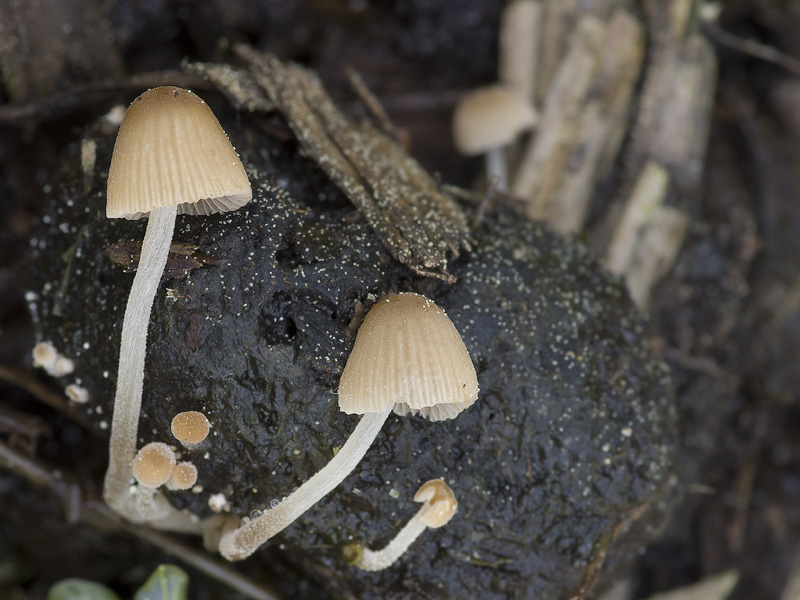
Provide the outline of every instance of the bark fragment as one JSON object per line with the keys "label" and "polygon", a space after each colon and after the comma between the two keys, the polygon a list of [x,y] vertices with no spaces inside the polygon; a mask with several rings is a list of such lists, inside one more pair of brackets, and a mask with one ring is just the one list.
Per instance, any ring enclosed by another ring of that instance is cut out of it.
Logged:
{"label": "bark fragment", "polygon": [[344,192],[371,226],[392,256],[418,274],[454,281],[447,268],[448,256],[458,257],[461,251],[470,249],[468,227],[465,215],[453,200],[440,191],[437,182],[395,141],[369,124],[351,122],[332,103],[316,74],[295,64],[283,63],[273,56],[260,54],[247,46],[237,46],[237,52],[249,63],[256,80],[282,113],[305,150]]}

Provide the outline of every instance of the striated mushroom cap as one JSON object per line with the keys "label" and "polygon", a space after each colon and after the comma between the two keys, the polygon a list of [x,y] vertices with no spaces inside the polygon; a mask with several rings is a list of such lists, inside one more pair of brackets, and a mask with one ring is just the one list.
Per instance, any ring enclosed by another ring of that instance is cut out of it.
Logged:
{"label": "striated mushroom cap", "polygon": [[204,214],[234,210],[246,204],[252,197],[252,190],[245,170],[229,139],[208,105],[191,91],[171,86],[150,89],[135,99],[126,112],[117,137],[109,170],[107,194],[107,217],[137,219],[156,208],[177,205],[179,213]]}
{"label": "striated mushroom cap", "polygon": [[415,502],[428,504],[429,510],[424,512],[421,516],[427,526],[431,528],[436,528],[444,526],[454,516],[457,511],[458,504],[453,491],[445,482],[440,478],[427,481],[419,488],[413,499]]}
{"label": "striated mushroom cap", "polygon": [[402,293],[379,300],[366,316],[340,379],[339,392],[339,408],[347,414],[381,413],[394,403],[396,414],[418,413],[433,421],[453,418],[474,403],[478,396],[478,384],[475,370],[461,336],[443,310],[428,298],[414,293]]}

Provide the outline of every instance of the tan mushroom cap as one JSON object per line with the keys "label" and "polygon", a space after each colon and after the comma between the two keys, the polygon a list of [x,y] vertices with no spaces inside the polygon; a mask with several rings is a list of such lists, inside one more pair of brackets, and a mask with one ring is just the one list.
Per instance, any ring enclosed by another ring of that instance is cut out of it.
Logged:
{"label": "tan mushroom cap", "polygon": [[175,465],[168,483],[169,488],[177,490],[186,490],[195,485],[198,475],[197,468],[190,462],[180,462]]}
{"label": "tan mushroom cap", "polygon": [[159,442],[153,442],[146,445],[138,451],[134,458],[133,467],[133,475],[138,482],[148,487],[158,487],[169,481],[176,463],[175,454],[167,444]]}
{"label": "tan mushroom cap", "polygon": [[210,426],[208,419],[202,412],[194,411],[187,411],[176,414],[171,423],[171,430],[176,439],[186,446],[193,446],[205,440],[209,434]]}
{"label": "tan mushroom cap", "polygon": [[108,177],[107,202],[107,217],[136,219],[156,208],[177,205],[179,213],[204,214],[234,210],[246,204],[252,197],[251,187],[244,167],[220,124],[207,104],[191,91],[171,86],[150,89],[135,99],[126,112],[117,137]]}
{"label": "tan mushroom cap", "polygon": [[537,122],[537,115],[533,106],[517,91],[507,86],[496,84],[471,91],[462,97],[455,110],[453,120],[453,133],[456,150],[465,155],[479,154],[510,144],[518,134],[532,127]]}
{"label": "tan mushroom cap", "polygon": [[433,421],[453,418],[474,403],[478,395],[478,383],[474,367],[461,337],[452,322],[442,309],[426,297],[413,293],[400,293],[378,301],[365,318],[341,377],[339,389],[339,408],[347,414],[381,413],[394,403],[397,414],[418,413]]}
{"label": "tan mushroom cap", "polygon": [[421,516],[427,526],[431,528],[436,528],[444,526],[456,514],[458,504],[452,489],[440,478],[425,482],[418,490],[413,499],[415,502],[426,503],[430,506],[430,510],[424,512]]}
{"label": "tan mushroom cap", "polygon": [[35,345],[32,352],[33,364],[34,367],[52,367],[55,363],[58,357],[58,353],[52,343],[46,341],[44,342],[40,342]]}

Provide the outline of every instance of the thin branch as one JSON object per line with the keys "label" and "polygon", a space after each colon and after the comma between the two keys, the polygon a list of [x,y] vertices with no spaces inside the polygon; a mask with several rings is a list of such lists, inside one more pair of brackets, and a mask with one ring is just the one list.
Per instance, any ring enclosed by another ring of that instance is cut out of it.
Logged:
{"label": "thin branch", "polygon": [[89,105],[105,103],[118,94],[123,92],[128,93],[165,85],[177,85],[183,87],[197,89],[213,89],[213,85],[195,75],[172,71],[137,74],[121,81],[103,82],[77,85],[48,97],[38,99],[25,103],[0,106],[0,124],[13,127],[20,127],[29,124],[31,120],[44,121],[58,117],[73,110],[82,109]]}
{"label": "thin branch", "polygon": [[83,519],[90,524],[90,519],[107,526],[112,525],[162,550],[201,572],[207,576],[220,582],[254,600],[281,600],[274,592],[268,590],[229,566],[217,560],[170,536],[142,525],[133,524],[121,518],[99,501],[84,505],[84,512],[89,514]]}
{"label": "thin branch", "polygon": [[349,66],[345,68],[345,72],[350,84],[370,114],[375,120],[382,131],[399,143],[400,139],[396,127],[378,99],[370,89],[358,71]]}
{"label": "thin branch", "polygon": [[23,371],[7,365],[0,364],[0,380],[16,386],[22,388],[42,403],[66,415],[88,429],[95,428],[84,415],[77,411],[75,406],[69,403],[64,396],[54,391],[33,376]]}
{"label": "thin branch", "polygon": [[118,516],[100,502],[82,500],[79,486],[63,477],[59,471],[50,469],[42,463],[12,449],[4,443],[0,441],[0,466],[37,486],[45,488],[56,494],[66,506],[68,515],[72,513],[79,515],[79,520],[88,525],[102,531],[112,530],[123,531],[171,555],[193,568],[254,600],[280,600],[279,596],[223,563],[170,536],[141,525],[130,523]]}
{"label": "thin branch", "polygon": [[722,45],[738,51],[778,65],[795,75],[800,76],[800,60],[781,52],[774,47],[761,44],[752,40],[744,39],[729,33],[714,24],[706,22],[703,25],[704,32],[712,39]]}

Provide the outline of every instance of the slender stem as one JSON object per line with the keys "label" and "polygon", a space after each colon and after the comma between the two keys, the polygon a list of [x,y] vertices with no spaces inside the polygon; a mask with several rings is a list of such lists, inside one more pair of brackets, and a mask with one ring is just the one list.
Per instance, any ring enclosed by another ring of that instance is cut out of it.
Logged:
{"label": "slender stem", "polygon": [[255,551],[261,545],[288,526],[331,491],[351,473],[362,459],[380,431],[392,408],[388,407],[383,413],[368,413],[364,415],[345,443],[334,457],[320,470],[294,492],[274,507],[235,530],[223,533],[220,543],[220,553],[227,559],[232,561],[244,559]]}
{"label": "slender stem", "polygon": [[507,161],[505,153],[505,147],[491,149],[485,154],[486,164],[486,179],[491,182],[492,178],[496,178],[496,190],[504,194],[508,189],[508,178]]}
{"label": "slender stem", "polygon": [[426,529],[427,525],[422,516],[430,507],[427,503],[409,521],[387,545],[380,550],[374,551],[368,548],[363,548],[363,553],[355,566],[367,571],[378,571],[391,566]]}
{"label": "slender stem", "polygon": [[146,520],[146,516],[138,514],[129,491],[132,479],[132,465],[136,449],[143,383],[147,333],[154,297],[166,264],[177,212],[176,206],[153,209],[150,214],[142,247],[139,263],[129,296],[124,316],[121,339],[119,364],[109,447],[109,464],[105,479],[103,496],[107,503],[119,513],[134,521]]}

